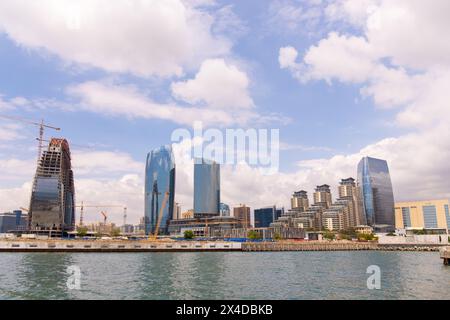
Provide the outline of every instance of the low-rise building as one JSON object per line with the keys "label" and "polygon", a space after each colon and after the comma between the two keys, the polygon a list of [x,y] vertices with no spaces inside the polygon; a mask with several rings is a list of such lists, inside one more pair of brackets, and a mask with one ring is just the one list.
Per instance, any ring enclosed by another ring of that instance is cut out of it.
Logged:
{"label": "low-rise building", "polygon": [[395,204],[395,224],[397,229],[406,229],[410,228],[423,229],[450,229],[450,205],[449,200],[431,200],[427,201],[399,202]]}
{"label": "low-rise building", "polygon": [[372,234],[373,232],[373,228],[369,226],[363,225],[359,225],[354,228],[354,229],[357,234]]}
{"label": "low-rise building", "polygon": [[0,233],[8,233],[16,231],[22,231],[26,229],[27,229],[28,221],[28,217],[27,215],[23,215],[21,210],[17,210],[12,212],[0,213]]}

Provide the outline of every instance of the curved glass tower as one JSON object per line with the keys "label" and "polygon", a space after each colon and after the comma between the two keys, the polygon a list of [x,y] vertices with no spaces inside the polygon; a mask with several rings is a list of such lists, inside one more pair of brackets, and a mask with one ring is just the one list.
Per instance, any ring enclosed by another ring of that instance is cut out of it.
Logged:
{"label": "curved glass tower", "polygon": [[167,234],[169,220],[173,219],[175,203],[175,162],[171,146],[163,146],[158,149],[151,151],[147,156],[145,178],[145,231],[147,235],[154,233],[157,225],[159,212],[163,204],[164,199],[167,192],[169,193],[168,200],[162,213],[159,230],[159,234]]}
{"label": "curved glass tower", "polygon": [[194,213],[196,217],[213,216],[218,216],[220,213],[220,165],[216,162],[203,159],[196,159],[194,166]]}
{"label": "curved glass tower", "polygon": [[358,165],[358,186],[360,189],[367,224],[371,226],[381,226],[394,228],[395,224],[394,198],[392,185],[387,162],[383,160],[367,157],[361,159]]}
{"label": "curved glass tower", "polygon": [[61,232],[74,230],[75,224],[75,213],[74,198],[75,194],[74,185],[73,172],[71,168],[71,158],[68,140],[52,138],[50,142],[47,150],[43,152],[39,161],[33,184],[29,214],[29,226],[32,231],[59,231]]}

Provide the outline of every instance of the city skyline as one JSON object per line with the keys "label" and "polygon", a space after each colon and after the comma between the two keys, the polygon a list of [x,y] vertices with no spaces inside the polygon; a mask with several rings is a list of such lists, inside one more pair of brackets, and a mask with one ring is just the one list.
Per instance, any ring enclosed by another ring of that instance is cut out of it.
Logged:
{"label": "city skyline", "polygon": [[[447,19],[438,13],[448,11],[448,1],[435,1],[432,6],[413,1],[282,1],[209,2],[170,0],[155,8],[144,6],[134,12],[117,0],[108,13],[124,23],[111,26],[98,1],[82,3],[72,10],[62,10],[67,1],[26,5],[12,1],[1,1],[0,13],[0,116],[13,116],[45,122],[63,128],[57,136],[68,138],[71,145],[77,202],[128,204],[130,221],[138,221],[144,211],[145,155],[148,151],[170,142],[170,134],[177,128],[191,129],[194,120],[201,120],[207,128],[280,128],[280,171],[270,176],[261,175],[256,169],[248,166],[222,166],[222,201],[233,207],[243,202],[253,208],[275,204],[279,207],[289,207],[291,193],[304,188],[310,195],[317,185],[329,183],[333,194],[337,194],[337,180],[356,175],[355,168],[361,158],[366,156],[388,160],[390,168],[395,200],[402,201],[450,198],[448,167],[450,160],[450,129],[448,125],[449,48],[438,39],[446,37]],[[1,211],[12,211],[29,203],[36,160],[37,128],[24,123],[1,118],[0,123],[0,192]],[[193,160],[183,158],[184,144],[174,144],[174,155],[177,165],[177,200],[184,211],[192,207],[193,187]],[[163,17],[163,12],[170,12],[176,29],[171,29]],[[111,220],[122,221],[121,209],[111,209]],[[411,32],[424,42],[418,47],[407,39]],[[55,15],[50,25],[45,23],[48,11]],[[105,41],[101,46],[94,41],[100,33]],[[403,16],[393,17],[388,12],[403,12]],[[45,139],[56,136],[52,131],[46,131]],[[86,221],[99,219],[94,215],[85,217]],[[162,37],[154,36],[157,29]],[[117,38],[128,39],[120,43]]]}

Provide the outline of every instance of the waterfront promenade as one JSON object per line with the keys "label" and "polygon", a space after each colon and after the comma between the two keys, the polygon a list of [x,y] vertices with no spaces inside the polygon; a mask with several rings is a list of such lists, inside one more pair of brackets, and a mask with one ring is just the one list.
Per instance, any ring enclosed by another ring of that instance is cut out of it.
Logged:
{"label": "waterfront promenade", "polygon": [[438,251],[444,247],[440,245],[424,244],[379,244],[375,242],[328,241],[290,241],[268,242],[245,242],[245,243],[226,241],[149,241],[111,240],[33,240],[15,239],[13,240],[4,240],[0,241],[0,252],[175,252],[204,251],[208,252],[221,251],[241,251],[248,252],[281,251],[359,251],[366,250],[389,251]]}

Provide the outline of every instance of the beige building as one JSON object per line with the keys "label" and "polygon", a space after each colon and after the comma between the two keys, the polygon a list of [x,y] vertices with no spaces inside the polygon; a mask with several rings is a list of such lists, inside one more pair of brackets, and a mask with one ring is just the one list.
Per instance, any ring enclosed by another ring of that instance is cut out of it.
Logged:
{"label": "beige building", "polygon": [[314,204],[319,205],[326,209],[327,209],[331,206],[332,202],[332,197],[329,185],[323,184],[325,185],[317,186],[313,195],[314,199]]}
{"label": "beige building", "polygon": [[346,179],[342,179],[338,188],[339,196],[339,200],[348,200],[349,212],[345,219],[347,227],[354,227],[365,223],[362,201],[360,191],[358,187],[356,186],[355,179],[351,178]]}
{"label": "beige building", "polygon": [[300,212],[305,212],[309,207],[309,202],[307,194],[307,192],[303,190],[296,192],[292,195],[291,202],[291,209]]}
{"label": "beige building", "polygon": [[450,205],[449,200],[432,200],[428,201],[400,202],[395,204],[395,227],[401,229],[405,228],[428,229],[450,229],[450,214],[449,210]]}

